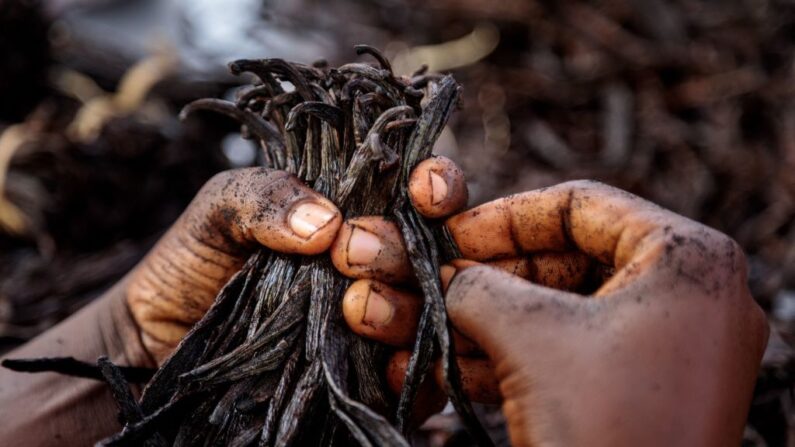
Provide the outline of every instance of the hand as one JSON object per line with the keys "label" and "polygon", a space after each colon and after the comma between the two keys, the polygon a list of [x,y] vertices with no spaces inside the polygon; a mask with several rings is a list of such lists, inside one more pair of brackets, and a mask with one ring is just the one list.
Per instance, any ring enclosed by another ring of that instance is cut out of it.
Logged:
{"label": "hand", "polygon": [[[751,297],[746,284],[746,260],[740,248],[727,236],[617,189],[596,182],[578,181],[498,199],[447,219],[446,225],[466,259],[441,268],[444,283],[454,276],[446,296],[449,319],[459,333],[457,348],[465,389],[474,401],[501,399],[513,446],[560,445],[570,446],[663,445],[722,446],[740,443],[758,367],[769,334],[764,314]],[[346,221],[330,253],[339,271],[357,280],[346,293],[342,309],[353,332],[398,348],[387,370],[388,383],[398,393],[423,302],[412,290],[407,255],[395,225],[375,216]],[[437,158],[424,162],[415,170],[410,194],[419,212],[440,217],[454,210],[438,179],[464,181],[450,163]],[[580,294],[603,265],[616,271],[589,295]],[[438,386],[428,382],[424,386],[423,405],[441,397]],[[477,350],[482,350],[487,358],[477,358]]]}
{"label": "hand", "polygon": [[207,183],[179,219],[131,274],[124,287],[130,312],[140,330],[141,342],[158,364],[163,362],[195,322],[199,321],[213,302],[218,292],[257,247],[262,246],[282,252],[309,255],[325,252],[333,241],[342,222],[341,214],[334,204],[306,186],[295,177],[284,172],[254,168],[219,173]]}

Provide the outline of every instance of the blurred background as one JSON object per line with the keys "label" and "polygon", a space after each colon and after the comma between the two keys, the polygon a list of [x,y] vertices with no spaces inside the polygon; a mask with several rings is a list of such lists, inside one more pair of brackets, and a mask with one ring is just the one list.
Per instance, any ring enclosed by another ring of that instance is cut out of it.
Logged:
{"label": "blurred background", "polygon": [[[732,235],[749,254],[751,291],[768,313],[772,330],[746,431],[746,446],[795,446],[795,413],[793,409],[795,310],[795,0],[435,0],[16,0],[0,0],[0,354],[27,341],[96,297],[128,271],[179,214],[207,178],[224,169],[258,163],[255,147],[240,137],[236,124],[216,116],[195,115],[181,124],[176,117],[183,104],[203,96],[232,97],[241,80],[228,74],[225,63],[238,58],[278,57],[308,63],[323,59],[335,65],[353,59],[353,44],[366,43],[382,48],[398,73],[409,74],[425,64],[432,70],[452,72],[464,86],[464,105],[438,143],[437,151],[457,160],[468,174],[473,205],[505,194],[587,177],[621,187]],[[426,423],[423,444],[463,445],[454,415],[443,415]]]}

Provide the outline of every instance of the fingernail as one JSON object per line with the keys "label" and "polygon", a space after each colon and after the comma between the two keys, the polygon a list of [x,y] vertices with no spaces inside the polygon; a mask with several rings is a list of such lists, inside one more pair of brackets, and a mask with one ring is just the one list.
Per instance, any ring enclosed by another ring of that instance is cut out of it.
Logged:
{"label": "fingernail", "polygon": [[351,265],[362,265],[371,263],[376,259],[382,248],[382,244],[376,235],[360,228],[354,227],[348,243],[348,263]]}
{"label": "fingernail", "polygon": [[431,186],[432,196],[432,204],[436,205],[442,202],[446,197],[448,193],[448,187],[446,181],[442,177],[432,171],[429,173]]}
{"label": "fingernail", "polygon": [[362,323],[369,326],[378,327],[387,324],[391,319],[393,315],[393,309],[389,302],[381,295],[371,289],[368,295],[367,301],[365,305],[365,312],[362,319]]}
{"label": "fingernail", "polygon": [[327,224],[335,217],[336,213],[319,204],[305,202],[297,206],[292,212],[289,218],[289,225],[292,231],[301,238],[308,239]]}

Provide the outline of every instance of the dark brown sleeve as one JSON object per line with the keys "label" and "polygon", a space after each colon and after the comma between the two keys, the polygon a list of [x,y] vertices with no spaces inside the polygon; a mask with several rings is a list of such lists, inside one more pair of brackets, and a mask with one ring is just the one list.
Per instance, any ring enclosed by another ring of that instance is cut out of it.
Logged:
{"label": "dark brown sleeve", "polygon": [[[0,367],[0,446],[74,446],[91,445],[121,428],[117,418],[118,410],[104,383],[98,381],[64,376],[53,373],[20,374]],[[70,356],[93,363],[100,355],[105,355],[118,365],[153,367],[154,363],[142,347],[138,330],[129,313],[123,294],[123,284],[119,284],[100,298],[71,317],[23,346],[7,354],[4,358],[25,358]],[[141,389],[133,385],[133,393],[138,397]]]}

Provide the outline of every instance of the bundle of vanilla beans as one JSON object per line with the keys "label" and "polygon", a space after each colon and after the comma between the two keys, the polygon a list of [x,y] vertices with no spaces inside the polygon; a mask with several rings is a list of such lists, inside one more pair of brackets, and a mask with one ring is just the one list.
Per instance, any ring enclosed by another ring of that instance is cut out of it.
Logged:
{"label": "bundle of vanilla beans", "polygon": [[205,317],[197,324],[149,383],[139,404],[120,392],[126,427],[101,445],[348,445],[353,441],[363,445],[407,445],[410,416],[419,385],[438,354],[444,358],[448,394],[475,439],[484,445],[490,442],[463,394],[455,363],[439,281],[438,265],[456,252],[441,229],[432,227],[416,214],[406,196],[407,175],[416,163],[430,156],[435,141],[457,104],[460,87],[451,77],[419,72],[410,77],[395,77],[386,59],[372,47],[358,46],[356,52],[373,56],[377,64],[353,63],[334,68],[321,64],[306,66],[275,59],[235,61],[229,67],[234,74],[252,73],[258,82],[242,91],[234,103],[210,98],[187,105],[183,115],[203,109],[229,115],[241,122],[244,135],[260,143],[265,166],[290,171],[337,204],[346,216],[379,215],[394,217],[402,232],[426,302],[401,398],[389,397],[383,376],[385,357],[384,349],[345,330],[341,315],[341,298],[348,281],[335,271],[327,257],[302,257],[262,251],[251,256],[242,270],[226,285]]}

